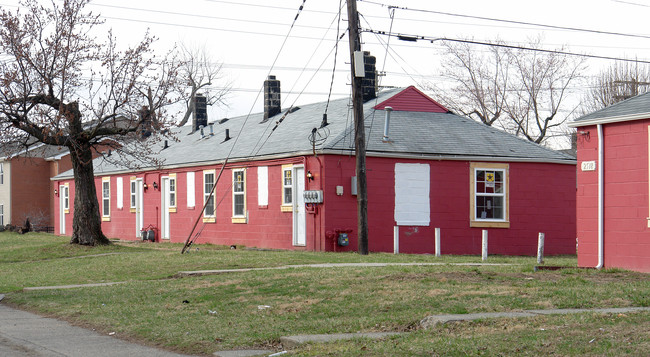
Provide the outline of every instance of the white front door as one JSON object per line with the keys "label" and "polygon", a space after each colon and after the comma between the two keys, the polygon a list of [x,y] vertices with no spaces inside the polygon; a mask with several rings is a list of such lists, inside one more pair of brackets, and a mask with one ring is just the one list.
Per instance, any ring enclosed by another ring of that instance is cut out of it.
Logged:
{"label": "white front door", "polygon": [[59,225],[59,235],[65,235],[66,231],[65,222],[65,214],[67,201],[69,197],[68,194],[69,193],[67,187],[63,185],[59,185],[59,210],[60,214]]}
{"label": "white front door", "polygon": [[169,233],[170,225],[169,220],[170,222],[170,181],[169,177],[162,177],[161,180],[161,239],[169,239],[170,237]]}
{"label": "white front door", "polygon": [[136,237],[141,239],[141,231],[144,225],[143,220],[143,212],[144,208],[143,199],[143,191],[144,193],[143,184],[143,179],[136,179],[135,183],[136,187],[135,192],[135,231]]}
{"label": "white front door", "polygon": [[294,182],[293,187],[294,200],[293,219],[293,244],[297,246],[306,246],[306,215],[304,197],[303,195],[305,187],[305,182],[304,167],[300,166],[294,166],[293,171]]}

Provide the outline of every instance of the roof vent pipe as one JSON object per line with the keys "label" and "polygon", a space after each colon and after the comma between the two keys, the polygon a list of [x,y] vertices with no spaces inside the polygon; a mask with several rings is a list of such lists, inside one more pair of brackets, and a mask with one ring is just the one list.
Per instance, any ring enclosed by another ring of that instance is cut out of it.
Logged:
{"label": "roof vent pipe", "polygon": [[229,129],[225,129],[225,140],[223,141],[227,141],[231,139],[231,137],[229,135]]}
{"label": "roof vent pipe", "polygon": [[214,123],[209,123],[208,126],[209,124],[210,132],[210,136],[214,136],[214,134],[213,127]]}
{"label": "roof vent pipe", "polygon": [[204,127],[203,125],[199,125],[199,127],[201,138],[204,138],[205,137],[204,132]]}
{"label": "roof vent pipe", "polygon": [[384,132],[382,140],[384,142],[388,142],[389,140],[389,134],[390,118],[390,114],[393,110],[393,108],[387,105],[384,109],[386,114],[385,115],[385,119]]}

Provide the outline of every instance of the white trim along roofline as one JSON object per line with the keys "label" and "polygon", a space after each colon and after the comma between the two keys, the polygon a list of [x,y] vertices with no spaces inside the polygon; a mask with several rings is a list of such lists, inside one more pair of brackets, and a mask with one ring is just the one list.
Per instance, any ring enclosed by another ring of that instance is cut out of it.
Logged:
{"label": "white trim along roofline", "polygon": [[586,120],[578,121],[574,121],[567,124],[568,126],[573,128],[593,125],[602,124],[606,124],[620,122],[639,120],[646,119],[650,119],[650,112],[641,113],[625,115]]}
{"label": "white trim along roofline", "polygon": [[[419,159],[443,161],[471,161],[494,162],[513,162],[536,163],[549,163],[571,165],[577,165],[577,160],[568,159],[564,160],[556,159],[527,158],[523,157],[499,157],[477,156],[442,155],[403,153],[387,153],[367,152],[367,157],[378,157],[408,159]],[[162,169],[168,170],[200,166],[221,165],[225,160],[210,160],[212,161],[196,162],[172,165],[165,165],[156,168],[130,169],[119,170],[96,173],[95,176],[117,175],[121,174],[137,172],[148,172]],[[313,155],[313,151],[302,151],[289,153],[239,158],[233,159],[229,159],[229,163],[233,163],[251,161],[263,161]],[[343,155],[354,154],[354,150],[340,150],[327,149],[318,151],[317,154]],[[72,174],[50,178],[51,181],[63,180],[73,178]]]}

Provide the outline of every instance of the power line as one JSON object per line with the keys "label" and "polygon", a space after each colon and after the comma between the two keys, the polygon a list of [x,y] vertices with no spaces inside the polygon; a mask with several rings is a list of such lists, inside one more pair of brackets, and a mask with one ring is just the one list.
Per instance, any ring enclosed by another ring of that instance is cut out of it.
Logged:
{"label": "power line", "polygon": [[435,14],[455,17],[477,19],[479,20],[496,22],[539,27],[555,29],[590,33],[610,35],[639,38],[650,39],[650,36],[646,35],[630,34],[626,33],[597,30],[574,27],[552,25],[512,20],[494,18],[479,16],[453,13],[431,10],[419,9],[390,5],[368,0],[358,0],[370,4],[379,5],[385,7],[398,9],[402,10]]}
{"label": "power line", "polygon": [[[295,11],[295,8],[266,5],[254,4],[239,2],[230,1],[214,0],[204,0],[208,2],[219,3],[241,6],[246,6],[250,7],[263,8],[283,10]],[[304,12],[320,13],[329,14],[336,14],[336,12],[316,10],[305,10]]]}
{"label": "power line", "polygon": [[395,33],[387,33],[384,31],[378,31],[370,29],[364,29],[363,32],[367,32],[379,35],[396,37],[401,40],[411,42],[416,42],[420,40],[428,41],[432,43],[438,41],[443,41],[464,43],[471,44],[523,50],[555,54],[588,58],[611,60],[650,64],[650,60],[644,60],[620,58],[616,57],[595,55],[581,54],[571,52],[555,50],[550,50],[538,48],[520,46],[485,42],[470,40],[457,39],[440,37],[427,36]]}
{"label": "power line", "polygon": [[637,3],[635,2],[619,0],[611,0],[614,2],[630,5],[642,7],[650,7],[650,5]]}
{"label": "power line", "polygon": [[[238,19],[230,17],[220,17],[208,15],[174,12],[176,11],[168,11],[153,9],[148,9],[128,7],[124,6],[102,4],[94,3],[89,4],[91,5],[101,7],[113,8],[120,9],[137,11],[149,13],[156,13],[177,16],[183,16],[207,19],[212,20],[222,20],[238,22],[253,23],[268,25],[274,25],[288,27],[289,25],[285,23],[272,22],[268,21],[264,21],[245,19]],[[313,26],[303,25],[296,25],[296,27],[308,28],[317,29],[327,29],[324,27]]]}

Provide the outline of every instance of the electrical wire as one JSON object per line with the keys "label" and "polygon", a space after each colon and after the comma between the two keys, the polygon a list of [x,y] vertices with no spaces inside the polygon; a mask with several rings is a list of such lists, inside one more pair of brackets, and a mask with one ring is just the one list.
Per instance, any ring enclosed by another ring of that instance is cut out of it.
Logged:
{"label": "electrical wire", "polygon": [[383,31],[378,31],[370,29],[362,29],[363,32],[373,33],[379,35],[396,37],[402,41],[416,42],[419,40],[424,40],[432,43],[438,41],[444,41],[464,43],[486,46],[500,47],[505,48],[532,51],[546,53],[580,57],[628,62],[643,63],[650,64],[650,60],[629,59],[616,57],[595,55],[582,54],[571,52],[556,50],[550,50],[539,48],[528,47],[494,43],[450,38],[405,34],[390,34]]}
{"label": "electrical wire", "polygon": [[[237,22],[241,22],[266,25],[289,26],[285,23],[244,19],[240,19],[229,17],[222,17],[199,14],[183,13],[172,11],[168,11],[156,9],[146,9],[115,5],[101,4],[93,2],[90,5],[101,7],[113,8],[117,9],[137,11],[149,13],[153,13],[177,16],[182,16],[213,20],[223,20]],[[302,25],[296,25],[296,27],[316,29],[325,29],[325,27]]]}
{"label": "electrical wire", "polygon": [[[369,147],[371,135],[377,111],[373,109],[372,113],[372,117],[370,125],[366,139],[366,147]],[[390,41],[391,37],[389,36],[385,47],[386,47],[381,73],[384,73],[386,63],[388,55],[388,51],[390,47]],[[392,33],[392,30],[394,21],[395,9],[393,8],[389,8],[389,14],[390,20],[389,33]],[[378,88],[381,83],[380,77],[376,78]],[[375,107],[378,103],[378,97],[375,97]],[[365,19],[364,17],[364,21],[369,22]]]}
{"label": "electrical wire", "polygon": [[[339,4],[339,15],[334,17],[330,23],[324,34],[321,38],[319,42],[316,46],[308,60],[306,61],[305,65],[299,74],[297,79],[295,81],[289,92],[292,93],[298,82],[302,77],[305,72],[307,67],[311,62],[316,55],[318,50],[326,38],[334,23],[335,22],[339,23],[340,17],[341,4]],[[319,72],[323,64],[322,64],[314,71],[315,73]],[[338,48],[338,41],[335,41],[335,48]],[[302,92],[298,94],[298,98],[302,93]],[[297,99],[297,97],[294,101],[294,105]],[[288,98],[284,100],[288,102]],[[303,92],[305,89],[303,87]]]}
{"label": "electrical wire", "polygon": [[[238,141],[242,134],[243,130],[251,115],[254,107],[262,90],[261,88],[258,92],[254,102],[248,114],[243,121],[239,131],[235,137],[222,166],[219,176],[220,177]],[[295,24],[304,7],[305,0],[303,0],[291,25],[281,45],[271,66],[270,72],[275,65],[280,55],[281,54]],[[199,237],[195,235],[192,239],[196,225],[195,224],[187,239],[182,251],[183,252]],[[214,192],[218,183],[218,179],[215,180],[213,188],[208,199],[214,195]],[[218,206],[215,198],[215,207],[214,205],[215,213]],[[205,225],[205,221],[199,232],[200,235]],[[202,213],[197,218],[196,223],[201,219]],[[205,210],[205,203],[203,208]]]}
{"label": "electrical wire", "polygon": [[435,14],[455,17],[475,19],[479,20],[513,24],[531,26],[546,28],[563,30],[581,32],[600,34],[638,38],[650,39],[650,36],[617,32],[614,32],[573,27],[552,25],[521,21],[502,19],[480,16],[461,14],[430,10],[410,8],[401,6],[394,6],[368,0],[358,0],[367,3],[397,9],[409,11]]}
{"label": "electrical wire", "polygon": [[340,26],[342,6],[342,0],[339,0],[339,6],[337,26],[337,33],[336,31],[337,40],[335,45],[335,49],[333,62],[333,66],[330,84],[328,96],[326,105],[324,113],[326,119],[326,117],[330,102],[332,92],[336,69],[337,60],[338,56],[338,45],[339,41],[345,33],[340,34]]}

